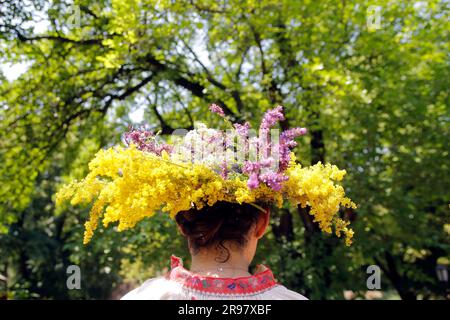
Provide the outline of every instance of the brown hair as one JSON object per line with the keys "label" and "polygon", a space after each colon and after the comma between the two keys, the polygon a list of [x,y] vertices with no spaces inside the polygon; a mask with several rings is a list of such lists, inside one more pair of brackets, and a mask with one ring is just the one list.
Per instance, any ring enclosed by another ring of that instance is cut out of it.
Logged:
{"label": "brown hair", "polygon": [[255,226],[262,211],[249,204],[239,204],[227,202],[218,202],[213,206],[206,206],[200,210],[194,208],[187,211],[182,211],[177,214],[175,218],[177,223],[180,227],[188,241],[190,248],[195,252],[202,248],[208,248],[214,246],[226,256],[222,259],[218,259],[222,262],[226,262],[230,256],[230,251],[224,246],[225,242],[235,243],[241,248],[248,240],[248,233],[254,224]]}

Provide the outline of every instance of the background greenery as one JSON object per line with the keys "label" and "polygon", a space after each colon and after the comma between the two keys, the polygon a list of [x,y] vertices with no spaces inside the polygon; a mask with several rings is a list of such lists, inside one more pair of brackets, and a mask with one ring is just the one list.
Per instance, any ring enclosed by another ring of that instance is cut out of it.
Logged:
{"label": "background greenery", "polygon": [[[449,258],[449,99],[449,30],[448,1],[393,1],[183,0],[83,0],[75,1],[11,0],[0,4],[0,66],[23,66],[26,71],[11,78],[6,71],[0,72],[0,276],[0,295],[6,298],[51,299],[116,297],[127,282],[129,288],[167,268],[171,253],[188,258],[185,244],[177,234],[173,223],[163,216],[140,223],[135,230],[120,233],[103,229],[87,247],[82,245],[83,224],[88,209],[69,207],[55,211],[53,195],[61,183],[84,176],[89,160],[97,150],[120,142],[120,135],[141,112],[144,122],[166,135],[176,128],[190,128],[198,119],[215,127],[220,121],[206,111],[211,102],[219,103],[233,120],[258,123],[264,111],[278,104],[285,106],[287,117],[281,127],[308,126],[309,134],[298,141],[297,156],[305,166],[320,161],[331,162],[348,171],[345,186],[349,195],[359,206],[357,210],[342,212],[342,216],[352,221],[356,234],[354,246],[347,248],[333,238],[322,235],[305,210],[289,207],[275,212],[270,231],[262,242],[255,261],[269,264],[281,283],[313,299],[343,299],[343,290],[353,290],[357,297],[365,297],[367,265],[376,264],[382,268],[382,289],[391,295],[407,299],[443,298],[444,288],[437,281],[435,270],[438,259]],[[66,290],[66,267],[72,264],[80,265],[82,272],[82,290]],[[367,25],[371,5],[381,6],[381,27],[372,31]]]}

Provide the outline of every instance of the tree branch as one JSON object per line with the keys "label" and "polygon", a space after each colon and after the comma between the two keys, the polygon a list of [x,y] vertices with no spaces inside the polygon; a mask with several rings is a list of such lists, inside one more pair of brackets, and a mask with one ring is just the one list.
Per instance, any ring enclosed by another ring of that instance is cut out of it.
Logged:
{"label": "tree branch", "polygon": [[207,75],[206,79],[212,84],[218,88],[226,92],[231,91],[231,94],[236,103],[236,104],[238,111],[242,111],[243,105],[240,95],[239,91],[235,89],[231,90],[226,87],[223,83],[216,80],[211,73],[207,68],[200,60],[196,54],[190,46],[182,39],[180,39],[188,50],[193,56],[195,61],[197,61],[200,65],[206,74]]}
{"label": "tree branch", "polygon": [[[151,70],[156,73],[165,73],[168,75],[168,79],[177,85],[191,92],[195,96],[209,101],[213,100],[207,93],[207,91],[205,87],[197,81],[185,78],[179,71],[162,63],[154,58],[152,55],[148,54],[144,60],[151,65]],[[216,102],[223,108],[224,112],[232,118],[232,120],[237,120],[239,117],[219,98]]]}
{"label": "tree branch", "polygon": [[282,99],[282,94],[277,85],[275,81],[271,72],[267,68],[264,50],[263,51],[261,36],[257,31],[247,17],[247,21],[251,30],[256,44],[260,53],[261,59],[261,70],[263,78],[267,76],[270,77],[270,85],[265,88],[269,96],[269,100],[270,100],[272,104],[280,103]]}
{"label": "tree branch", "polygon": [[73,43],[81,45],[91,45],[95,44],[98,45],[102,45],[102,43],[103,39],[88,39],[76,40],[57,35],[58,36],[50,35],[44,35],[40,36],[28,37],[22,34],[16,27],[10,26],[0,25],[0,26],[4,26],[8,28],[13,30],[17,35],[18,39],[23,42],[41,40],[53,40],[58,41],[64,43]]}
{"label": "tree branch", "polygon": [[190,4],[196,9],[199,11],[201,11],[211,13],[216,13],[223,14],[228,12],[224,10],[213,9],[206,7],[201,6],[195,3],[194,0],[189,0]]}

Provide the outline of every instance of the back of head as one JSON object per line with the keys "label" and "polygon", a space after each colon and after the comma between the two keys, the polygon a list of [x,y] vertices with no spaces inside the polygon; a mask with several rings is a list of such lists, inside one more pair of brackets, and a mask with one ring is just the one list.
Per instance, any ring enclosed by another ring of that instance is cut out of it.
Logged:
{"label": "back of head", "polygon": [[176,216],[176,221],[185,237],[187,238],[189,245],[194,254],[203,249],[218,249],[221,253],[219,258],[221,262],[226,262],[230,256],[229,245],[235,245],[239,248],[245,246],[248,240],[249,233],[256,224],[262,211],[249,204],[241,204],[226,202],[218,202],[212,206],[206,206],[199,210],[194,208],[190,210],[179,212]]}

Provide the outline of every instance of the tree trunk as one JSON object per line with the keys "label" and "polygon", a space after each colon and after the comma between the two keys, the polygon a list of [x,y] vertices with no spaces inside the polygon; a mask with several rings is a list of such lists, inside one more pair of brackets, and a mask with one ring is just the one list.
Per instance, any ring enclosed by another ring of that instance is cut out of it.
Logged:
{"label": "tree trunk", "polygon": [[407,278],[402,276],[398,271],[395,262],[394,258],[388,251],[384,251],[384,257],[387,264],[383,264],[378,258],[373,258],[378,265],[384,272],[389,279],[396,290],[400,296],[402,300],[417,300],[416,294],[410,289]]}
{"label": "tree trunk", "polygon": [[278,225],[274,225],[272,226],[272,230],[277,240],[277,241],[282,242],[284,237],[287,241],[292,241],[294,238],[293,225],[293,221],[292,214],[287,210],[282,210],[282,212],[280,215],[280,224]]}

